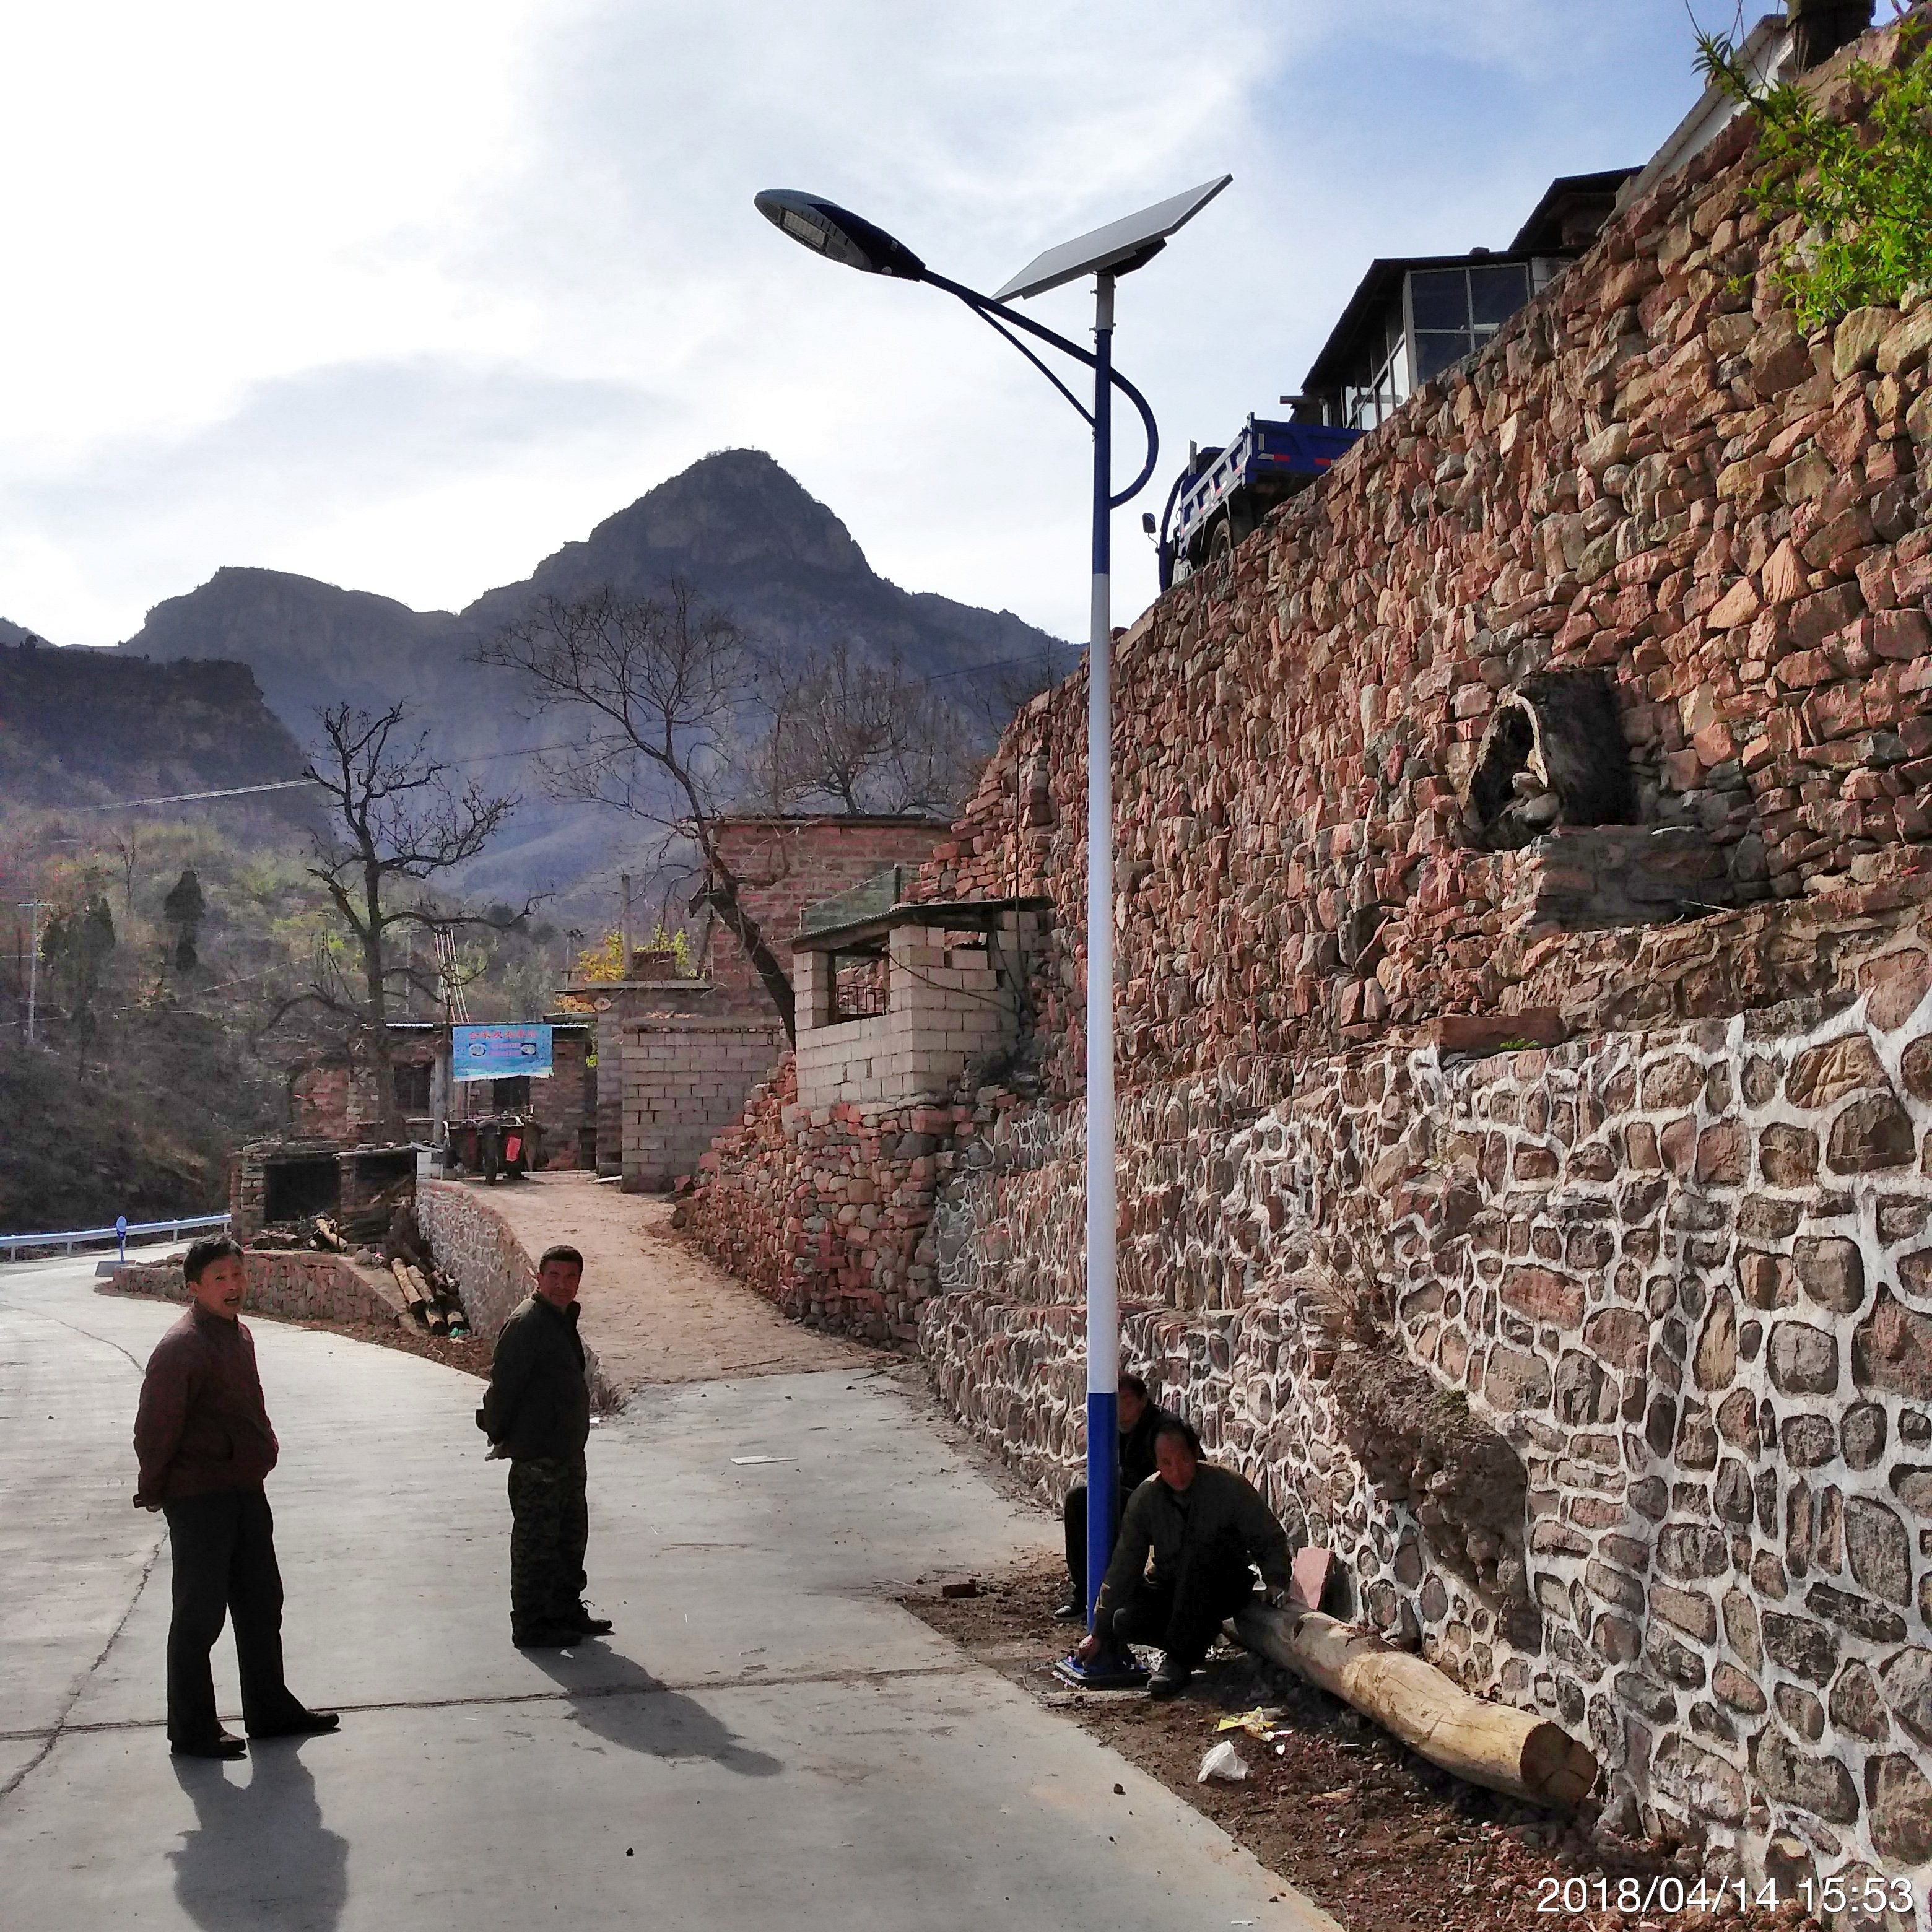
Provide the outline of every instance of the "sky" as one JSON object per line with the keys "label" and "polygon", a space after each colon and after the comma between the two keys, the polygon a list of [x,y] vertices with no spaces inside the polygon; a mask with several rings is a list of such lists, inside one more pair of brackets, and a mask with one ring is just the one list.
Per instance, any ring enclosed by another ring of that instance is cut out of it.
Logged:
{"label": "sky", "polygon": [[[1142,608],[1156,586],[1138,512],[1156,511],[1190,440],[1215,443],[1295,387],[1372,258],[1506,245],[1552,176],[1644,161],[1695,98],[1691,25],[1732,28],[1735,0],[904,0],[342,1],[328,8],[94,0],[0,14],[8,164],[0,193],[0,614],[62,644],[109,644],[224,565],[267,566],[434,608],[460,608],[715,448],[762,447],[844,520],[877,570],[904,586],[1014,612],[1064,637],[1087,628],[1088,445],[1084,424],[1008,346],[936,291],[838,269],[784,239],[751,206],[760,188],[800,186],[860,210],[958,281],[997,287],[1044,247],[1225,172],[1234,184],[1145,269],[1120,283],[1116,361],[1154,405],[1164,441],[1156,484],[1115,522],[1117,622]],[[1075,286],[1030,304],[1041,321],[1078,338],[1090,325],[1090,295]],[[1122,482],[1135,468],[1132,416],[1116,435]]]}

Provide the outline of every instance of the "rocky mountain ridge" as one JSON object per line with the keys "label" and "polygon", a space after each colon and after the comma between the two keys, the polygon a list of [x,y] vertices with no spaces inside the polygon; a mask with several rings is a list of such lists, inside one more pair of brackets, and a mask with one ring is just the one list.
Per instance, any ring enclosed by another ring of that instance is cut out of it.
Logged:
{"label": "rocky mountain ridge", "polygon": [[[248,666],[272,709],[298,740],[307,740],[317,707],[344,700],[374,707],[405,698],[418,712],[439,751],[493,789],[530,790],[532,780],[516,752],[545,735],[522,711],[520,690],[508,675],[470,662],[476,645],[543,596],[577,597],[606,585],[641,596],[680,577],[734,616],[764,648],[783,658],[844,641],[881,663],[898,654],[918,675],[943,678],[964,698],[1006,668],[1060,674],[1073,663],[1076,650],[1017,617],[904,590],[878,575],[843,522],[763,452],[731,449],[709,455],[544,559],[527,578],[489,591],[460,611],[419,611],[392,598],[258,567],[224,567],[197,589],[158,604],[119,652],[163,660],[224,659]],[[604,864],[628,829],[608,817],[530,799],[479,866],[479,881],[492,890],[544,890]]]}

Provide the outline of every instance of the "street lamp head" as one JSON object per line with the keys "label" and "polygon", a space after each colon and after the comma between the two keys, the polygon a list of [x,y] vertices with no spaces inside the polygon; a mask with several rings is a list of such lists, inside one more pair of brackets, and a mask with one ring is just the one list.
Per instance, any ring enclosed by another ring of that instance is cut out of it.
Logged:
{"label": "street lamp head", "polygon": [[905,246],[875,225],[826,200],[796,190],[770,190],[758,194],[754,202],[760,212],[789,237],[828,259],[863,272],[914,281],[925,278],[924,262]]}

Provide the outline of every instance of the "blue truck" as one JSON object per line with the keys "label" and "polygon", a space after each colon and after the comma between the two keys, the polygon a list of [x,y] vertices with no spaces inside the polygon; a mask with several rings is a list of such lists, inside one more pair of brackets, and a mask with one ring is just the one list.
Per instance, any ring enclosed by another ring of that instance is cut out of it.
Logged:
{"label": "blue truck", "polygon": [[1312,484],[1364,434],[1354,428],[1261,418],[1251,415],[1232,442],[1223,447],[1195,446],[1171,491],[1157,530],[1150,512],[1143,516],[1143,528],[1158,538],[1160,586],[1163,591],[1232,548],[1257,528],[1269,510]]}

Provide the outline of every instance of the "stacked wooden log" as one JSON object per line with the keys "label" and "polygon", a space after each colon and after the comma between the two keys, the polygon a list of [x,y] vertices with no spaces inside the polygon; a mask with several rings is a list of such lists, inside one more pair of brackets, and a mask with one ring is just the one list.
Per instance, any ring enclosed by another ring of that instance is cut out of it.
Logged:
{"label": "stacked wooden log", "polygon": [[426,1332],[460,1340],[471,1334],[456,1279],[437,1264],[415,1217],[412,1200],[394,1206],[382,1234],[388,1264],[411,1316]]}

